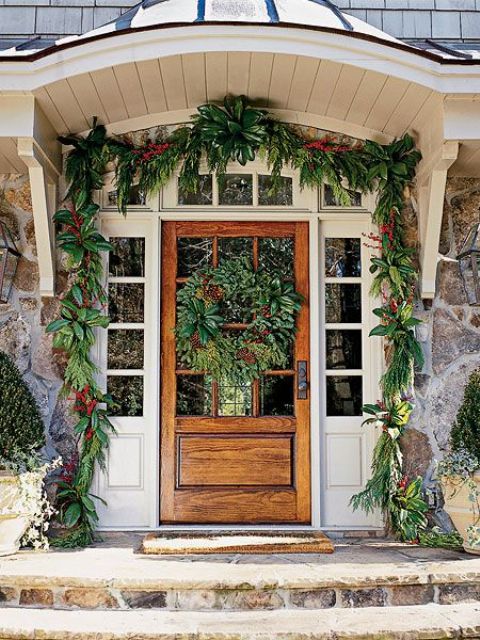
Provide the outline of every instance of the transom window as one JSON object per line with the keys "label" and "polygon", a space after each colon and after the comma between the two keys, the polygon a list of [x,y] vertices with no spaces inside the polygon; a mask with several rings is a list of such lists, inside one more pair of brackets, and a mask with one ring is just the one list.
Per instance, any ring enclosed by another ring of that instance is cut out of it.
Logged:
{"label": "transom window", "polygon": [[254,206],[269,207],[293,207],[293,178],[288,176],[281,176],[279,180],[279,187],[273,192],[271,175],[259,173],[228,173],[218,179],[210,174],[201,175],[197,192],[193,193],[182,190],[179,180],[177,176],[177,206],[211,206],[234,207],[250,207]]}

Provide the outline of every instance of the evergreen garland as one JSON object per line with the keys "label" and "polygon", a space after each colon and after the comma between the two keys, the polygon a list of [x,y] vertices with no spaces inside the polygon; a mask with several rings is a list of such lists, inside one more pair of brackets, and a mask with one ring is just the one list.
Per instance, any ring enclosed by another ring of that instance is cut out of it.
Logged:
{"label": "evergreen garland", "polygon": [[[68,359],[64,386],[73,396],[73,409],[78,414],[79,464],[67,466],[59,495],[61,516],[69,531],[63,541],[65,545],[86,545],[92,540],[97,516],[89,491],[96,463],[101,463],[112,427],[108,419],[111,398],[101,393],[95,382],[95,367],[88,354],[95,341],[94,327],[107,327],[108,319],[102,312],[105,296],[102,287],[101,252],[111,249],[95,228],[98,208],[92,203],[93,191],[102,187],[104,170],[109,161],[115,161],[119,211],[126,213],[130,192],[136,180],[145,195],[157,192],[180,168],[180,187],[193,193],[198,189],[200,161],[205,157],[210,171],[222,177],[231,159],[244,164],[260,156],[265,158],[272,174],[272,192],[278,189],[282,167],[289,166],[299,170],[301,186],[320,187],[327,181],[339,203],[350,204],[350,189],[379,193],[373,219],[379,229],[379,235],[370,236],[379,255],[372,258],[370,270],[374,276],[372,295],[382,297],[383,305],[375,311],[381,322],[370,334],[384,338],[387,344],[387,367],[381,381],[384,399],[376,405],[366,405],[363,410],[374,417],[365,421],[383,428],[372,459],[372,477],[363,491],[352,498],[352,506],[369,512],[379,507],[393,530],[403,539],[414,540],[424,526],[426,506],[421,497],[421,480],[402,478],[402,461],[399,442],[414,406],[408,399],[413,383],[413,367],[422,363],[422,353],[414,334],[413,301],[417,274],[413,261],[413,251],[405,246],[401,218],[405,188],[413,179],[421,156],[408,134],[388,145],[368,141],[354,145],[343,144],[330,136],[312,142],[304,139],[295,127],[276,120],[266,111],[251,107],[244,96],[226,98],[222,107],[210,104],[199,107],[191,125],[179,128],[166,139],[153,140],[140,147],[106,136],[105,128],[96,124],[86,138],[72,137],[60,139],[74,148],[67,157],[66,176],[70,186],[67,193],[71,206],[56,213],[56,221],[65,227],[58,239],[61,247],[70,257],[75,280],[62,302],[61,316],[46,329],[55,334],[55,345],[66,352]],[[221,319],[215,307],[190,309],[191,298],[181,301],[193,320],[178,328],[179,341],[191,340],[197,329],[199,342],[209,343],[208,331],[217,331]],[[191,363],[195,358],[187,346],[183,354]],[[200,324],[207,333],[202,338]]]}

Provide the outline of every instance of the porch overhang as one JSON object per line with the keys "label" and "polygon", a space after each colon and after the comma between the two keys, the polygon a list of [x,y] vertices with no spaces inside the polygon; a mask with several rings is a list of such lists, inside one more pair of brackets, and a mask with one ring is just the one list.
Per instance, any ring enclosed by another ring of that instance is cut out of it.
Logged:
{"label": "porch overhang", "polygon": [[0,55],[0,172],[29,170],[35,214],[43,294],[53,295],[52,186],[56,184],[61,165],[57,134],[88,131],[94,115],[114,134],[150,127],[187,122],[199,104],[220,100],[226,94],[247,94],[250,99],[286,121],[385,143],[410,131],[424,155],[418,174],[421,272],[421,297],[434,297],[436,264],[447,172],[480,175],[480,60],[454,60],[366,34],[358,34],[332,29],[280,24],[272,25],[204,23],[164,25],[79,38],[32,55]]}

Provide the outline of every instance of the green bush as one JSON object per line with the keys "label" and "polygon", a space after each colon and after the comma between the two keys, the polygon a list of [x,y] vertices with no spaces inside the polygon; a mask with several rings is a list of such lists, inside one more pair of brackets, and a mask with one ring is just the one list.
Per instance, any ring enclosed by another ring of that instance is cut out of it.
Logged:
{"label": "green bush", "polygon": [[45,444],[44,425],[34,398],[15,364],[4,352],[0,351],[0,460],[9,461],[16,461],[19,455],[26,456],[33,454]]}
{"label": "green bush", "polygon": [[480,460],[480,369],[476,369],[471,375],[465,388],[463,401],[461,405],[451,432],[450,439],[451,448],[453,452],[463,449]]}

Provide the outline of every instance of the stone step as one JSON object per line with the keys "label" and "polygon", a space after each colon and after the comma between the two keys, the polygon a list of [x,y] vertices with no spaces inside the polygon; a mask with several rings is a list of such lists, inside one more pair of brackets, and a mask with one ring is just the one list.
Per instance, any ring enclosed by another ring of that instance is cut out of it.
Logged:
{"label": "stone step", "polygon": [[80,552],[61,552],[45,554],[20,554],[9,560],[0,561],[0,607],[28,607],[62,609],[156,609],[192,611],[215,610],[329,609],[423,605],[434,603],[444,605],[480,602],[480,557],[466,560],[395,562],[335,562],[333,555],[328,562],[314,563],[315,556],[298,556],[297,561],[281,563],[281,556],[265,557],[259,556],[230,560],[222,558],[190,559],[146,557],[121,549],[88,549]]}
{"label": "stone step", "polygon": [[298,611],[212,612],[122,611],[70,611],[30,610],[27,616],[24,609],[3,609],[0,618],[0,639],[5,640],[64,640],[68,638],[79,640],[173,640],[179,638],[183,640],[258,640],[276,639],[280,640],[350,640],[427,640],[454,638],[480,638],[480,603],[443,606],[435,605],[400,607],[393,612],[391,608],[347,609]]}

